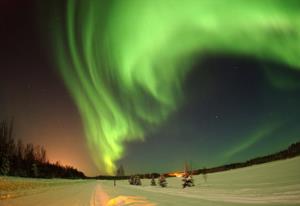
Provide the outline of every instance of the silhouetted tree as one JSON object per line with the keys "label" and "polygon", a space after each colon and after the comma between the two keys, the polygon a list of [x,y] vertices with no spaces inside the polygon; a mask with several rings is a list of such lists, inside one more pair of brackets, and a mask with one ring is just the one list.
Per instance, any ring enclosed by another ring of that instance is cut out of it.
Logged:
{"label": "silhouetted tree", "polygon": [[13,155],[14,143],[14,142],[12,138],[12,125],[13,125],[12,121],[10,127],[6,121],[2,121],[0,124],[0,174],[2,175],[6,175],[8,174],[10,170],[10,166],[11,162],[10,161]]}
{"label": "silhouetted tree", "polygon": [[117,169],[117,176],[125,176],[125,173],[123,165],[119,165],[121,166]]}

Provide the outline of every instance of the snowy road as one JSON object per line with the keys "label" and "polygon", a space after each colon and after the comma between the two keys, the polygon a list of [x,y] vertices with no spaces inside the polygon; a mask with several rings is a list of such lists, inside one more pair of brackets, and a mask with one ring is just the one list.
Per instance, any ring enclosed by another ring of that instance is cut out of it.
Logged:
{"label": "snowy road", "polygon": [[[146,190],[132,186],[128,187],[125,183],[121,183],[114,188],[111,181],[90,181],[79,185],[71,185],[56,187],[38,193],[12,199],[0,201],[1,206],[75,206],[99,206],[130,205],[143,206],[170,205],[174,200],[175,196],[165,198],[166,194],[154,192],[150,192]],[[187,197],[185,198],[179,198],[175,201],[181,205],[185,205],[187,201],[193,205],[199,205],[199,200],[194,200]]]}
{"label": "snowy road", "polygon": [[292,159],[281,161],[240,169],[219,173],[209,174],[205,183],[203,176],[195,176],[196,186],[192,188],[181,189],[181,178],[168,178],[168,188],[163,188],[150,186],[150,180],[142,180],[143,186],[136,186],[128,185],[128,181],[117,181],[117,185],[115,188],[112,181],[98,181],[92,180],[79,183],[49,187],[45,189],[38,189],[37,191],[15,198],[0,201],[0,206],[37,206],[41,205],[46,206],[120,206],[124,205],[137,206],[206,206],[265,205],[300,205],[300,157]]}

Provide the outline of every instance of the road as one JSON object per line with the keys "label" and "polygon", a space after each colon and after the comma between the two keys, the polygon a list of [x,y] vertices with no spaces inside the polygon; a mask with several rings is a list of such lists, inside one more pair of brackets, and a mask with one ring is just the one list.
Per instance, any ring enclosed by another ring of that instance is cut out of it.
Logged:
{"label": "road", "polygon": [[[0,206],[72,206],[119,206],[123,205],[140,206],[172,205],[172,203],[176,197],[170,198],[164,198],[165,194],[150,192],[146,190],[140,190],[140,188],[136,186],[130,186],[123,182],[114,187],[112,181],[88,181],[84,183],[60,186],[39,190],[32,194],[11,199],[0,201]],[[187,198],[179,198],[175,201],[181,205],[186,205],[184,204],[189,201],[189,205],[199,205],[199,200]],[[149,199],[146,197],[149,196]]]}

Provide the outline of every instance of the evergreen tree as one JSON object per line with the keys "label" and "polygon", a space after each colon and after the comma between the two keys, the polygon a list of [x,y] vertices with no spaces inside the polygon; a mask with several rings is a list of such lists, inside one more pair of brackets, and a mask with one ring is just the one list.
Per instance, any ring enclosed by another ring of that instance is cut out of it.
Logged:
{"label": "evergreen tree", "polygon": [[0,174],[0,175],[4,175],[4,176],[8,174],[9,173],[10,167],[8,155],[3,155],[1,158]]}
{"label": "evergreen tree", "polygon": [[156,186],[156,182],[154,176],[152,176],[151,181],[151,186]]}
{"label": "evergreen tree", "polygon": [[31,170],[32,170],[33,177],[38,177],[39,173],[38,172],[38,168],[36,163],[33,163],[32,166]]}
{"label": "evergreen tree", "polygon": [[6,121],[2,121],[0,124],[0,174],[3,175],[7,175],[10,169],[10,160],[12,144],[13,141],[11,139],[11,128],[10,130],[8,124]]}

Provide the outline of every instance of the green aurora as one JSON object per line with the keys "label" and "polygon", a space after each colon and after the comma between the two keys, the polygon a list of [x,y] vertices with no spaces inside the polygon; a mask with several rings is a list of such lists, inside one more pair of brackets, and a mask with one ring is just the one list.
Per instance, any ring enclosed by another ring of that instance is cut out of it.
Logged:
{"label": "green aurora", "polygon": [[[253,57],[259,59],[272,61],[287,65],[292,69],[300,69],[300,14],[297,9],[298,1],[286,0],[254,0],[250,1],[238,0],[220,0],[216,1],[206,0],[165,0],[131,0],[117,1],[85,0],[68,0],[66,8],[64,22],[52,21],[55,27],[54,40],[54,50],[57,66],[79,109],[85,129],[88,145],[92,156],[99,169],[113,175],[116,168],[115,164],[125,153],[124,143],[129,141],[143,140],[146,133],[162,123],[185,100],[182,85],[196,58],[209,54],[229,54]],[[273,86],[288,89],[298,88],[300,83],[289,81],[267,69],[265,73]],[[228,157],[246,148],[274,130],[272,123],[261,131],[254,132],[253,137],[228,153]]]}

